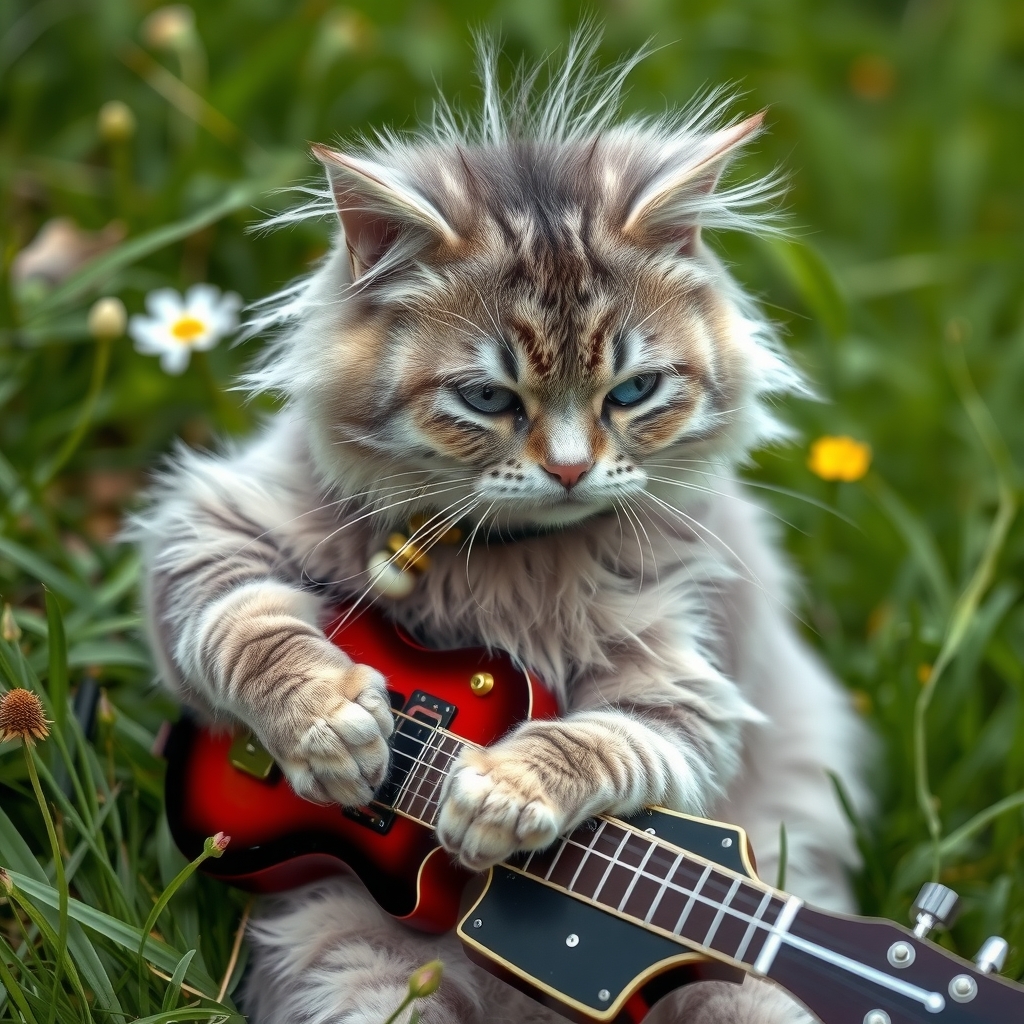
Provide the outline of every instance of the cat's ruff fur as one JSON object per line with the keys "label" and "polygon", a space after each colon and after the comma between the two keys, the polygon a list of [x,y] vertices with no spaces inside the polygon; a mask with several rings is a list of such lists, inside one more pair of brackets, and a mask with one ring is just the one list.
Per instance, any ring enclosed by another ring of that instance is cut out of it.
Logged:
{"label": "cat's ruff fur", "polygon": [[[759,118],[715,130],[713,109],[677,120],[610,122],[623,67],[593,81],[579,45],[539,105],[501,97],[486,65],[484,117],[475,129],[442,115],[432,132],[410,141],[389,137],[355,157],[321,149],[342,224],[338,245],[316,273],[265,307],[256,327],[277,327],[278,338],[249,383],[283,393],[288,405],[255,439],[215,456],[183,451],[159,480],[135,529],[145,555],[147,616],[162,678],[185,701],[214,718],[242,720],[257,732],[299,792],[315,799],[363,803],[385,772],[391,714],[379,673],[352,663],[325,638],[320,626],[329,602],[368,598],[367,559],[391,528],[422,508],[434,517],[416,534],[426,542],[467,515],[481,525],[462,547],[434,547],[433,564],[408,598],[380,603],[410,630],[435,646],[483,644],[506,649],[558,693],[565,717],[526,725],[487,751],[467,753],[444,790],[438,833],[447,850],[474,868],[494,863],[516,848],[537,848],[594,812],[626,813],[648,802],[716,815],[748,829],[766,880],[778,871],[780,822],[788,834],[788,889],[824,907],[853,909],[845,872],[856,860],[851,831],[833,795],[830,771],[863,803],[856,761],[863,738],[843,694],[792,631],[786,580],[761,514],[734,480],[730,469],[750,447],[780,433],[764,399],[802,386],[766,323],[699,238],[701,226],[757,227],[748,205],[771,186],[716,187],[725,161],[759,129]],[[380,912],[354,879],[346,877],[284,897],[266,908],[251,931],[254,964],[245,999],[254,1024],[379,1023],[395,1008],[414,966],[440,955],[447,964],[446,982],[423,1006],[424,1022],[553,1021],[553,1015],[462,961],[452,938],[415,936]],[[708,1024],[803,1024],[807,1015],[768,986],[751,981],[742,986],[702,985],[665,1001],[650,1019]],[[494,524],[558,526],[556,533],[489,545],[485,530]],[[559,474],[582,469],[581,481],[570,491]],[[487,414],[479,403],[507,401],[506,410]]]}

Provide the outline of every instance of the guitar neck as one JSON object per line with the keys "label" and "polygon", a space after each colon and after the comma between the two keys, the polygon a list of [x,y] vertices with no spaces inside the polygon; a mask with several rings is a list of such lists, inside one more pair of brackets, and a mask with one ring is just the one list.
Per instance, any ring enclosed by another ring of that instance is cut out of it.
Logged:
{"label": "guitar neck", "polygon": [[[995,1024],[1024,1019],[1024,988],[983,973],[965,961],[888,921],[847,918],[805,906],[798,898],[674,844],[626,822],[604,816],[588,820],[548,848],[512,857],[504,868],[746,972],[778,982],[828,1024]],[[464,747],[474,745],[412,716],[400,713],[393,743],[395,774],[387,804],[397,812],[432,828],[436,824],[444,782]],[[890,956],[894,943],[907,944],[913,951],[910,969],[895,966]],[[725,837],[722,844],[741,840]]]}
{"label": "guitar neck", "polygon": [[[681,940],[718,959],[726,960],[763,975],[768,973],[784,933],[803,902],[752,878],[743,876],[614,819],[605,817],[589,820],[548,848],[512,859],[506,867],[649,928]],[[463,748],[468,744],[440,728],[425,736],[419,723],[404,714],[398,717],[394,747],[397,780],[387,804],[398,812],[431,827],[435,826],[444,781]]]}

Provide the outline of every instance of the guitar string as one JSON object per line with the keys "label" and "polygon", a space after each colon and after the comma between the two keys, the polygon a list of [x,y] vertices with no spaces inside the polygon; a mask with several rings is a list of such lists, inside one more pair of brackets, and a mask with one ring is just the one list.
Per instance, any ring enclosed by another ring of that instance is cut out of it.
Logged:
{"label": "guitar string", "polygon": [[[760,908],[753,916],[729,905],[736,894],[732,891],[727,899],[720,901],[706,895],[701,891],[712,871],[718,872],[713,863],[695,857],[683,858],[702,865],[706,869],[698,885],[691,889],[675,881],[676,870],[667,879],[643,869],[653,851],[662,845],[656,840],[646,840],[626,828],[618,842],[623,847],[630,836],[635,836],[649,845],[641,865],[635,867],[624,863],[615,856],[610,856],[590,845],[582,843],[570,836],[563,837],[557,858],[565,848],[574,847],[583,851],[584,860],[593,855],[609,862],[605,874],[617,865],[629,870],[633,875],[633,884],[642,878],[658,883],[660,896],[666,891],[673,891],[689,898],[686,910],[692,909],[693,903],[699,902],[753,927],[770,932],[773,926],[759,919],[767,907]],[[435,771],[439,775],[433,784],[434,788],[430,796],[425,796],[420,790],[423,780],[418,784],[415,798],[424,800],[424,823],[430,823],[425,813],[432,808],[436,811],[439,805],[435,799],[436,792],[447,776],[447,770],[457,756],[457,752],[444,751],[442,747],[432,745],[433,735],[428,740],[422,741],[420,754],[415,756],[408,752],[399,750],[394,751],[413,762],[409,769],[410,775],[416,766]],[[772,890],[764,888],[753,879],[733,879],[734,884],[743,884],[760,896],[772,896]],[[567,891],[583,896],[599,905],[606,906],[597,899],[603,884],[604,878],[592,897],[588,897],[570,885],[565,887]],[[443,769],[433,762],[438,753],[448,758],[448,763]],[[423,759],[423,752],[429,748],[433,755],[429,763]],[[672,930],[674,934],[681,934],[681,926],[685,924],[685,918]],[[744,935],[739,942],[748,949],[750,941],[743,942]],[[622,906],[614,906],[616,910],[622,911]],[[396,806],[400,803],[400,798],[395,801]],[[706,941],[700,945],[709,945]],[[678,863],[672,866],[678,868]]]}
{"label": "guitar string", "polygon": [[[762,929],[782,942],[866,979],[924,1004],[929,1011],[936,1012],[946,1004],[941,994],[925,990],[879,971],[851,958],[840,956],[827,948],[797,937],[780,928],[778,921],[770,925],[761,920],[762,906],[752,916],[698,892],[703,887],[704,877],[695,891],[680,885],[670,878],[662,879],[641,869],[637,873],[662,884],[661,895],[667,888],[705,903],[734,918],[748,923],[748,930],[737,952],[737,961],[744,963],[750,962],[738,958],[749,950],[751,932]],[[426,769],[436,771],[439,777],[429,798],[418,795],[424,802],[424,811],[432,810],[431,820],[419,819],[425,824],[433,824],[440,802],[434,797],[463,747],[480,747],[439,726],[430,727],[420,719],[392,708],[393,716],[429,728],[431,734],[426,741],[421,741],[421,753],[432,741],[435,734],[443,740],[450,738],[457,744],[454,751],[445,751],[440,744],[433,748],[434,754],[441,753],[449,759],[443,768],[436,766],[433,756],[429,765],[405,751],[392,749],[392,753],[404,755],[413,762],[409,770],[410,776],[417,762]],[[612,861],[630,870],[636,870],[629,865],[625,865],[588,845],[579,844],[570,836],[563,837],[562,843],[574,845],[584,850],[585,858],[592,854]],[[741,879],[741,884],[769,896],[774,891],[756,878]],[[567,891],[600,907],[611,907],[568,887]],[[688,859],[716,870],[714,863],[687,853]],[[803,902],[789,896],[789,903],[798,908]],[[663,846],[657,839],[647,840],[653,846]],[[761,973],[767,973],[770,965],[766,965]]]}

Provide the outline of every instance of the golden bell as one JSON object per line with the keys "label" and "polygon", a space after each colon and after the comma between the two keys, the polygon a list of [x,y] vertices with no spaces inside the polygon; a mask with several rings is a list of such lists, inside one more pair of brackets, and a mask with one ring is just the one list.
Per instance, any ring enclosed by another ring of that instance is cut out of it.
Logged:
{"label": "golden bell", "polygon": [[422,572],[428,569],[430,565],[430,558],[426,551],[415,542],[396,532],[390,535],[387,540],[388,547],[395,555],[394,561],[402,571],[412,570]]}

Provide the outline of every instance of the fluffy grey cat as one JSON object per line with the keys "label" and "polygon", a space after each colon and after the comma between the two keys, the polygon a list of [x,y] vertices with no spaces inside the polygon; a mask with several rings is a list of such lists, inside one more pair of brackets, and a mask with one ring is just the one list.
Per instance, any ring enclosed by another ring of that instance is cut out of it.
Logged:
{"label": "fluffy grey cat", "polygon": [[[249,383],[285,396],[284,409],[253,439],[219,454],[182,453],[160,479],[136,528],[145,554],[148,619],[162,678],[183,701],[214,719],[247,724],[271,751],[297,792],[315,800],[362,804],[385,776],[392,723],[384,680],[374,668],[353,663],[326,638],[321,627],[332,604],[375,602],[417,637],[434,646],[487,645],[507,650],[559,696],[562,718],[525,724],[490,749],[465,753],[444,789],[437,836],[450,854],[472,868],[486,868],[517,850],[541,848],[590,815],[656,804],[740,823],[749,831],[766,880],[778,871],[780,822],[789,834],[788,887],[819,906],[853,909],[845,871],[856,860],[851,831],[834,797],[828,772],[837,773],[858,802],[860,733],[846,697],[793,632],[786,577],[762,515],[734,478],[733,468],[751,448],[781,435],[765,400],[803,387],[769,325],[704,242],[702,227],[754,229],[771,181],[720,189],[723,167],[761,129],[761,116],[723,126],[719,105],[661,119],[615,121],[617,94],[631,62],[603,74],[592,71],[593,45],[579,40],[543,92],[529,76],[508,93],[496,87],[493,57],[484,61],[482,115],[466,120],[442,106],[432,127],[411,138],[386,135],[354,152],[315,147],[331,189],[289,218],[319,215],[327,198],[340,223],[335,247],[316,272],[263,308],[255,328],[276,330],[276,341]],[[425,1023],[558,1019],[464,961],[453,937],[415,935],[383,914],[352,877],[298,891],[267,907],[249,935],[255,950],[245,1006],[257,1024],[379,1024],[401,1000],[410,970],[437,955],[448,964],[444,985],[422,1008]],[[707,1024],[797,1024],[807,1014],[768,984],[749,980],[744,985],[700,984],[666,999],[649,1018]],[[414,541],[431,551],[432,566],[402,595],[398,570],[373,555],[418,512]],[[456,522],[469,529],[463,545],[432,546]]]}

